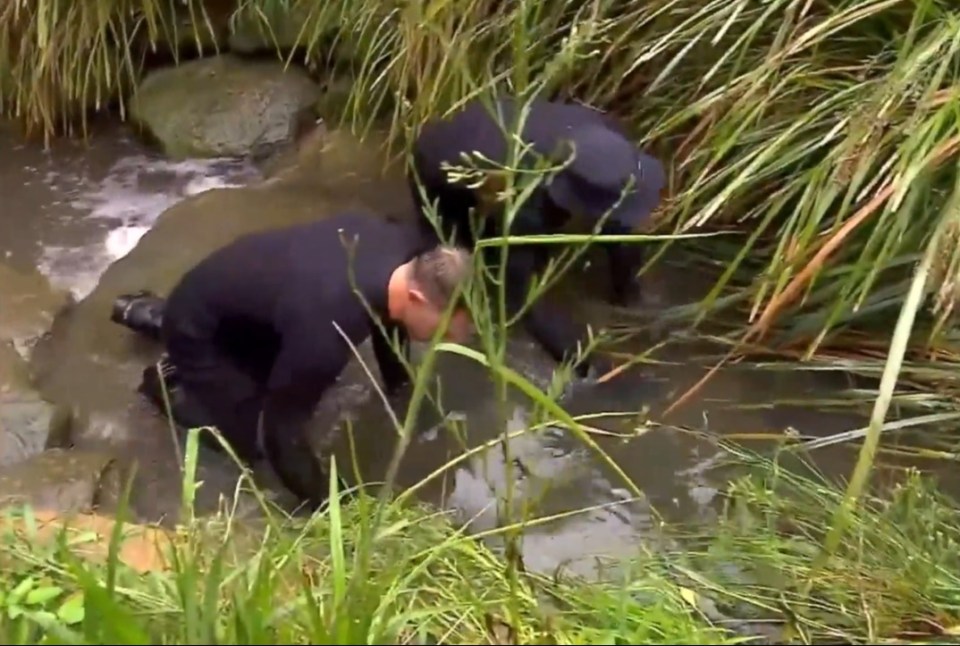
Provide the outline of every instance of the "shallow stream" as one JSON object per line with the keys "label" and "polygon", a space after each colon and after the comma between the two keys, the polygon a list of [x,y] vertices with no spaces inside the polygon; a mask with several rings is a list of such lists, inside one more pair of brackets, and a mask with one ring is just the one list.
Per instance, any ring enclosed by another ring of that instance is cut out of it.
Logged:
{"label": "shallow stream", "polygon": [[[50,333],[36,345],[33,363],[43,396],[70,407],[77,415],[71,440],[79,448],[109,445],[138,464],[133,503],[141,519],[158,520],[175,516],[180,499],[180,475],[170,429],[134,392],[141,372],[158,350],[109,321],[109,308],[116,294],[146,288],[165,293],[188,267],[210,251],[243,232],[310,219],[339,208],[362,206],[395,213],[410,210],[405,184],[395,167],[378,177],[380,156],[372,144],[361,145],[342,135],[315,132],[304,147],[268,171],[234,160],[165,161],[113,125],[102,126],[89,144],[58,141],[50,151],[20,141],[12,131],[0,128],[0,270],[0,298],[7,315],[33,316],[36,303],[56,301],[47,284],[72,292],[76,305],[49,310],[57,314]],[[528,530],[522,554],[528,569],[552,570],[562,562],[585,573],[596,555],[623,556],[636,549],[637,541],[661,526],[653,509],[667,520],[710,519],[728,473],[715,467],[723,458],[714,438],[732,433],[782,433],[792,428],[805,435],[826,435],[866,425],[859,415],[823,412],[813,403],[848,385],[837,373],[732,369],[721,372],[692,400],[665,420],[658,414],[711,366],[694,360],[690,344],[669,343],[645,369],[652,379],[635,388],[576,389],[562,402],[571,414],[623,413],[587,422],[620,438],[596,434],[596,439],[643,492],[645,499],[636,501],[612,469],[557,425],[510,440],[509,455],[500,441],[417,490],[422,497],[455,509],[480,532],[503,523],[509,512],[496,502],[512,490],[514,514],[555,517]],[[421,415],[420,431],[400,466],[399,484],[410,487],[469,447],[497,439],[501,428],[494,384],[484,369],[469,359],[444,353],[437,370],[448,426],[430,407]],[[356,361],[318,413],[317,434],[322,436],[334,419],[351,419],[356,459],[365,482],[382,478],[390,461],[394,429]],[[689,302],[709,286],[710,276],[667,264],[650,276],[649,286],[661,307]],[[200,510],[210,510],[234,491],[236,470],[223,457],[205,452],[201,468]],[[547,383],[554,365],[519,331],[510,347],[511,364],[539,386]],[[855,452],[840,447],[817,453],[818,466],[830,476],[847,474]],[[512,393],[506,411],[511,432],[526,428],[534,413],[522,394]],[[579,314],[597,321],[609,314],[599,297],[574,304]],[[352,475],[349,434],[344,432],[337,443],[338,463]],[[564,292],[566,298],[599,290],[581,288],[596,279],[582,274]],[[658,425],[647,428],[637,414],[645,408]]]}

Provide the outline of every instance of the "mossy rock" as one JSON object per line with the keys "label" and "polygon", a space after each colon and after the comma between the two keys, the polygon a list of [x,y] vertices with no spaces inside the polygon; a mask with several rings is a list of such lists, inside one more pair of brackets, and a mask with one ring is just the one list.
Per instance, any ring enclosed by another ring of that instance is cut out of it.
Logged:
{"label": "mossy rock", "polygon": [[123,483],[123,472],[114,455],[108,452],[65,449],[49,449],[0,472],[0,506],[15,506],[28,505],[34,508],[61,513],[86,512],[103,507],[113,507],[118,503]]}
{"label": "mossy rock", "polygon": [[55,405],[44,399],[31,385],[28,367],[10,342],[0,342],[0,469],[4,470],[11,465],[27,460],[50,447],[68,444],[73,418],[72,412],[67,407]]}
{"label": "mossy rock", "polygon": [[52,287],[46,277],[35,271],[20,271],[0,262],[0,340],[12,342],[22,355],[26,355],[38,339],[50,329],[56,315],[72,301],[69,292]]}
{"label": "mossy rock", "polygon": [[321,90],[304,71],[273,61],[248,61],[229,55],[188,62],[179,66],[159,69],[147,75],[131,101],[131,118],[157,142],[168,156],[175,158],[198,157],[264,157],[291,141],[305,118],[311,118]]}

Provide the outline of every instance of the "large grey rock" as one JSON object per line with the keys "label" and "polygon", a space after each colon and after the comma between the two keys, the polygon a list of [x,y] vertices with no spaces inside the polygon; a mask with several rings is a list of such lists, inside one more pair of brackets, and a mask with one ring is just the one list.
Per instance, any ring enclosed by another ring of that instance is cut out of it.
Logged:
{"label": "large grey rock", "polygon": [[123,483],[123,472],[113,454],[107,452],[52,449],[38,454],[28,460],[3,470],[0,474],[0,505],[29,505],[35,509],[63,513],[88,512],[98,508],[111,508],[117,503]]}
{"label": "large grey rock", "polygon": [[170,157],[263,156],[292,141],[304,121],[310,118],[322,91],[303,70],[272,61],[246,61],[230,55],[224,55],[157,70],[145,76],[131,102],[131,119],[149,133]]}
{"label": "large grey rock", "polygon": [[35,271],[20,271],[0,262],[0,339],[12,342],[21,355],[26,356],[37,340],[48,331],[57,313],[69,303],[69,296],[67,292],[53,288],[45,277]]}
{"label": "large grey rock", "polygon": [[27,365],[9,342],[0,342],[0,467],[5,471],[8,466],[30,458],[50,446],[59,446],[68,442],[72,418],[69,408],[55,406],[41,397],[31,386]]}

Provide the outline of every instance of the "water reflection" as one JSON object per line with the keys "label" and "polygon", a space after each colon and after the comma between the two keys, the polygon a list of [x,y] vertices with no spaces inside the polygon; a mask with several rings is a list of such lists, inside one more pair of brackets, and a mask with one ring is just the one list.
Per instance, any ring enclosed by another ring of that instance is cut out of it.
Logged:
{"label": "water reflection", "polygon": [[[496,385],[482,365],[458,354],[439,354],[434,384],[415,424],[414,437],[401,462],[396,486],[415,487],[418,495],[452,512],[471,534],[482,536],[493,548],[503,548],[502,527],[525,524],[521,549],[526,568],[546,572],[562,566],[584,575],[596,574],[598,556],[624,558],[658,536],[662,521],[648,495],[684,514],[699,513],[711,506],[707,476],[698,468],[704,454],[715,455],[690,437],[684,438],[684,452],[673,444],[681,435],[638,428],[635,413],[650,405],[660,389],[654,386],[619,393],[618,408],[602,408],[613,403],[609,398],[595,399],[589,388],[572,389],[559,403],[574,415],[618,411],[634,414],[589,421],[600,449],[611,455],[634,484],[626,483],[604,459],[515,388],[508,388],[504,407],[497,405]],[[371,400],[341,420],[342,436],[336,447],[338,464],[360,463],[363,471],[353,478],[368,483],[382,483],[398,441],[391,419],[381,404]],[[510,343],[510,363],[532,381],[546,385],[552,377],[553,364],[526,340]]]}
{"label": "water reflection", "polygon": [[635,500],[622,488],[614,486],[595,465],[583,448],[555,426],[539,431],[529,431],[530,421],[525,409],[517,406],[508,424],[507,432],[496,445],[470,460],[469,465],[456,469],[453,489],[443,502],[444,506],[455,510],[460,521],[474,534],[486,534],[485,541],[496,549],[504,549],[502,534],[488,534],[495,528],[521,524],[525,527],[520,544],[524,566],[532,571],[549,572],[561,566],[580,575],[595,575],[596,559],[628,557],[638,549],[638,538],[650,535],[656,524],[650,509],[643,499]]}

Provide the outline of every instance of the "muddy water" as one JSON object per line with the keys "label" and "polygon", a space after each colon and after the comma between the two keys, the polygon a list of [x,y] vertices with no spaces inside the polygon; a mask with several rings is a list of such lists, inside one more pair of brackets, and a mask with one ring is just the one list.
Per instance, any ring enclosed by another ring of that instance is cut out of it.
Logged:
{"label": "muddy water", "polygon": [[0,207],[0,238],[4,262],[18,269],[38,268],[55,286],[70,290],[78,298],[88,295],[107,266],[130,250],[161,212],[184,197],[215,187],[240,186],[258,177],[258,171],[250,165],[231,160],[205,160],[170,162],[140,146],[132,137],[110,125],[98,127],[89,145],[59,140],[47,152],[37,145],[22,141],[12,129],[0,122],[0,148],[5,152],[0,165],[0,183],[5,195]]}
{"label": "muddy water", "polygon": [[[33,358],[44,396],[72,406],[80,416],[73,439],[78,447],[113,446],[137,465],[134,507],[143,519],[171,518],[176,512],[180,497],[177,453],[168,426],[134,393],[143,367],[157,355],[157,349],[107,320],[116,294],[146,288],[165,293],[188,267],[215,248],[248,231],[308,220],[341,208],[366,208],[400,214],[409,211],[409,195],[396,167],[378,177],[381,160],[373,144],[362,146],[342,136],[319,132],[263,183],[258,169],[230,160],[169,163],[146,151],[116,128],[107,128],[89,148],[63,143],[47,154],[0,130],[0,191],[0,246],[9,265],[37,269],[82,300],[61,313]],[[624,556],[636,550],[640,537],[654,535],[663,519],[710,518],[726,474],[712,468],[723,457],[711,437],[732,433],[780,432],[791,427],[806,435],[824,435],[864,425],[861,417],[820,412],[813,406],[773,406],[779,400],[818,400],[846,385],[817,373],[728,370],[716,378],[686,406],[665,420],[658,413],[703,374],[710,364],[694,361],[689,344],[673,343],[657,354],[648,382],[602,388],[576,387],[561,402],[571,414],[621,413],[587,422],[599,431],[594,438],[644,494],[638,500],[611,467],[554,423],[526,434],[523,430],[544,420],[519,391],[510,391],[507,404],[498,406],[494,383],[482,368],[467,358],[444,353],[436,369],[436,404],[426,405],[397,479],[402,487],[420,483],[469,447],[492,444],[418,487],[417,494],[456,511],[478,533],[524,518],[544,519],[525,533],[523,555],[527,568],[552,570],[562,563],[586,574],[597,555]],[[351,481],[377,482],[385,475],[396,433],[357,361],[322,404],[316,420],[317,441],[329,441],[329,427],[337,420],[336,456]],[[664,266],[649,280],[663,307],[694,300],[709,285],[708,277]],[[210,511],[234,491],[236,471],[222,456],[203,451],[199,511]],[[554,365],[518,330],[510,344],[511,365],[539,386],[547,385]],[[820,466],[831,474],[848,472],[849,450],[820,454]],[[592,300],[577,304],[578,314],[596,322],[610,315],[602,303]],[[572,279],[564,297],[596,292],[587,274]],[[646,426],[636,413],[646,408],[660,426]],[[348,466],[355,457],[360,473]],[[502,441],[504,427],[512,439]]]}

